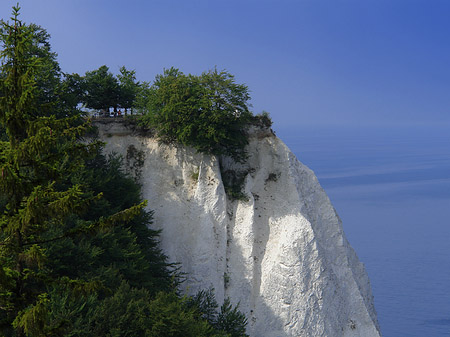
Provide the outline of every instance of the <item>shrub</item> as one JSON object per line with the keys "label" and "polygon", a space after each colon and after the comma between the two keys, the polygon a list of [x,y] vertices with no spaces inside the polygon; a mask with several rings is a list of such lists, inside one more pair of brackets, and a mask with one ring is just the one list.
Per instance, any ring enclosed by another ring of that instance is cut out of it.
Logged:
{"label": "shrub", "polygon": [[221,165],[221,173],[225,191],[227,195],[232,201],[237,200],[248,202],[249,198],[243,191],[244,186],[246,177],[249,171],[240,171],[228,169],[226,171]]}
{"label": "shrub", "polygon": [[261,114],[256,114],[258,115],[253,116],[253,121],[252,119],[253,124],[257,125],[258,126],[269,128],[271,127],[273,123],[269,113],[266,111],[262,111]]}

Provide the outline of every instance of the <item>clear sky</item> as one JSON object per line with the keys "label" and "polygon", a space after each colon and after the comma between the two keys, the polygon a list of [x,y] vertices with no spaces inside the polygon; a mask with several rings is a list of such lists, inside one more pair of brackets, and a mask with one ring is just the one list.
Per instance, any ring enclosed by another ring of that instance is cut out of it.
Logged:
{"label": "clear sky", "polygon": [[[183,0],[21,0],[22,20],[42,25],[51,35],[52,48],[58,53],[62,71],[83,74],[104,64],[116,73],[121,65],[136,70],[139,80],[151,81],[165,68],[174,66],[186,73],[198,74],[212,68],[225,69],[234,74],[238,82],[247,84],[251,90],[253,110],[256,114],[266,109],[274,119],[276,129],[321,125],[330,126],[392,126],[407,125],[450,126],[450,1],[445,0]],[[0,17],[7,19],[16,0],[0,0]]]}

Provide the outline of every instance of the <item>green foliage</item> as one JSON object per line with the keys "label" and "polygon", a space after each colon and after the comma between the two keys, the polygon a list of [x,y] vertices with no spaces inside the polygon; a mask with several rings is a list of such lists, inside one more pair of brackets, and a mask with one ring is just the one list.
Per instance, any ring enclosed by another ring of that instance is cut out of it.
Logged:
{"label": "green foliage", "polygon": [[224,331],[228,333],[230,337],[240,337],[247,336],[245,332],[245,328],[247,324],[247,320],[244,315],[238,310],[238,306],[234,307],[232,306],[229,298],[226,298],[222,306],[215,325],[216,329]]}
{"label": "green foliage", "polygon": [[[64,77],[60,84],[59,96],[60,100],[60,104],[65,107],[64,111],[74,111],[79,103],[82,102],[84,95],[84,80],[79,74],[73,73],[75,74],[64,74]],[[67,114],[70,115],[70,113]]]}
{"label": "green foliage", "polygon": [[120,72],[117,77],[112,74],[107,66],[104,65],[95,70],[86,72],[86,73],[81,83],[81,88],[84,92],[82,100],[88,108],[109,111],[110,106],[116,108],[121,107],[127,109],[132,107],[138,93],[140,84],[136,81],[136,75],[134,70],[128,70],[123,65],[119,70]]}
{"label": "green foliage", "polygon": [[196,182],[197,181],[198,181],[200,171],[199,173],[199,169],[195,169],[197,170],[192,171],[190,177],[191,175],[191,179]]}
{"label": "green foliage", "polygon": [[[27,49],[23,51],[25,59],[31,60],[35,60],[37,63],[35,67],[28,69],[33,71],[33,76],[35,83],[34,101],[39,105],[39,109],[31,112],[40,116],[57,116],[60,118],[66,116],[73,116],[76,112],[75,107],[80,101],[80,92],[76,98],[72,95],[77,89],[78,84],[73,80],[76,75],[63,74],[57,61],[57,54],[52,51],[49,41],[50,36],[44,28],[34,24],[31,24],[21,29],[29,31],[27,37],[29,43]],[[0,28],[0,34],[5,37],[9,32],[6,26],[2,25]]]}
{"label": "green foliage", "polygon": [[226,170],[221,166],[221,173],[222,179],[224,186],[225,191],[227,195],[232,201],[235,200],[248,201],[249,199],[247,195],[242,191],[244,187],[245,179],[248,173],[247,171],[243,171],[231,170],[230,169]]}
{"label": "green foliage", "polygon": [[39,60],[39,66],[36,70],[36,80],[37,94],[36,98],[41,110],[45,109],[47,113],[50,111],[54,112],[55,105],[59,88],[61,74],[61,70],[56,59],[57,55],[52,50],[49,42],[50,36],[46,30],[39,26],[32,24],[28,26],[32,32],[32,36],[33,38],[30,50],[30,56],[34,57]]}
{"label": "green foliage", "polygon": [[161,75],[157,76],[153,85],[146,93],[148,97],[147,112],[142,116],[141,121],[146,126],[156,128],[159,136],[165,142],[175,142],[194,147],[197,151],[218,155],[228,155],[239,161],[245,160],[246,154],[244,149],[248,142],[246,128],[252,116],[248,108],[247,102],[250,98],[248,88],[244,85],[235,83],[234,76],[225,71],[219,72],[215,70],[204,73],[200,76],[186,75],[174,68],[170,68]]}
{"label": "green foliage", "polygon": [[47,108],[40,98],[41,92],[37,84],[39,66],[44,62],[34,54],[35,29],[31,26],[25,26],[18,18],[20,8],[14,7],[12,23],[2,22],[1,37],[3,48],[0,54],[2,61],[0,81],[0,122],[6,130],[7,140],[0,142],[0,193],[6,202],[2,206],[0,220],[0,329],[10,329],[12,323],[18,335],[39,335],[44,333],[48,301],[48,290],[56,284],[69,283],[71,291],[86,289],[96,283],[54,272],[49,261],[52,243],[75,237],[80,237],[126,223],[141,213],[144,203],[94,218],[89,218],[86,213],[90,206],[102,199],[102,194],[89,189],[85,182],[75,183],[69,178],[85,169],[85,161],[98,153],[99,142],[87,144],[80,142],[80,136],[87,130],[85,125],[73,125],[74,118],[58,119],[41,112]]}
{"label": "green foliage", "polygon": [[218,312],[219,307],[214,294],[214,289],[210,288],[211,289],[199,291],[189,302],[189,306],[197,308],[200,311],[202,318],[206,319],[217,331],[221,332],[225,335],[231,337],[248,337],[246,330],[247,320],[243,314],[239,310],[239,305],[232,307],[229,297],[225,299],[223,304]]}
{"label": "green foliage", "polygon": [[135,99],[132,106],[137,113],[140,114],[144,114],[149,111],[148,110],[147,106],[149,101],[152,94],[152,89],[149,82],[143,82],[139,83],[137,90]]}
{"label": "green foliage", "polygon": [[39,295],[37,301],[32,306],[21,312],[18,315],[15,319],[12,325],[18,330],[22,329],[27,335],[34,336],[40,336],[46,330],[45,326],[46,318],[47,320],[49,302],[48,295],[45,293]]}
{"label": "green foliage", "polygon": [[133,70],[127,70],[124,65],[120,69],[120,73],[117,77],[119,82],[119,106],[123,108],[128,109],[132,107],[137,95],[139,88],[139,84],[136,80],[136,72]]}
{"label": "green foliage", "polygon": [[34,99],[36,94],[36,90],[34,77],[38,63],[38,59],[30,55],[32,35],[32,30],[28,27],[21,25],[17,18],[18,14],[19,8],[14,7],[13,18],[14,22],[14,26],[4,22],[1,23],[2,29],[0,29],[2,42],[4,46],[0,54],[2,61],[2,73],[0,85],[0,91],[2,95],[0,99],[1,108],[0,113],[0,120],[3,125],[10,140],[15,143],[24,138],[26,133],[27,117],[31,116],[35,111]]}
{"label": "green foliage", "polygon": [[95,70],[86,72],[84,80],[85,80],[85,87],[86,93],[84,99],[87,107],[95,109],[109,111],[109,107],[117,107],[119,102],[119,84],[117,80],[106,65],[104,65]]}
{"label": "green foliage", "polygon": [[202,318],[203,318],[212,323],[216,322],[217,318],[217,311],[218,307],[219,307],[214,294],[214,290],[215,289],[211,288],[207,290],[200,290],[197,294],[192,297],[188,303],[189,306],[192,307],[197,308],[201,314]]}
{"label": "green foliage", "polygon": [[114,294],[104,300],[95,309],[90,311],[88,315],[89,319],[86,325],[77,327],[78,332],[70,334],[70,336],[81,336],[85,335],[119,337],[126,336],[135,337],[146,336],[150,337],[171,336],[212,336],[213,329],[206,321],[199,319],[196,310],[187,308],[185,301],[181,299],[173,292],[166,293],[160,292],[153,298],[147,290],[134,288],[123,282]]}
{"label": "green foliage", "polygon": [[[152,213],[140,211],[135,218],[131,219],[126,226],[115,226],[96,234],[88,240],[74,241],[73,247],[78,247],[89,244],[90,248],[86,251],[93,251],[100,252],[89,258],[83,253],[84,258],[80,260],[78,270],[90,274],[102,271],[109,276],[112,267],[115,275],[119,275],[133,286],[145,287],[153,293],[171,288],[174,276],[170,270],[173,266],[165,262],[166,258],[157,245],[159,232],[148,228],[152,222]],[[90,187],[94,193],[102,193],[103,198],[91,204],[85,215],[89,219],[95,219],[101,217],[109,217],[140,202],[140,188],[132,178],[126,176],[121,169],[121,160],[113,155],[108,160],[99,154],[88,162],[85,172],[81,172],[73,178],[73,182],[82,181]],[[77,260],[82,252],[78,250],[72,253],[73,258]],[[75,262],[68,264],[73,266]]]}
{"label": "green foliage", "polygon": [[269,128],[272,126],[273,122],[271,118],[269,113],[266,111],[262,111],[262,113],[257,115],[253,116],[252,120],[252,124],[254,124],[261,127]]}
{"label": "green foliage", "polygon": [[[131,220],[125,225],[118,225],[93,232],[88,235],[71,235],[46,244],[47,255],[53,257],[47,261],[47,268],[51,269],[53,274],[59,276],[59,282],[47,285],[50,302],[50,308],[45,327],[54,336],[109,336],[122,335],[139,336],[149,328],[149,320],[135,315],[135,310],[143,304],[145,308],[157,293],[163,291],[172,292],[177,282],[174,266],[166,263],[166,258],[159,248],[157,239],[159,232],[148,229],[147,225],[151,224],[151,213],[140,211],[139,215]],[[116,156],[107,160],[99,154],[94,158],[87,161],[85,170],[72,176],[70,181],[83,181],[94,193],[98,190],[103,191],[103,197],[91,203],[83,216],[83,220],[107,217],[139,201],[139,186],[119,169],[120,161]],[[67,226],[73,225],[80,219],[73,217]],[[63,227],[53,229],[58,233],[63,232]]]}
{"label": "green foliage", "polygon": [[[212,321],[206,319],[196,302],[186,297],[180,298],[174,291],[160,292],[153,296],[148,290],[143,288],[131,287],[127,282],[123,281],[111,296],[102,299],[97,296],[89,296],[81,302],[78,298],[63,295],[58,298],[51,309],[51,315],[48,326],[57,327],[67,326],[64,336],[146,336],[192,336],[225,337],[236,336],[245,337],[245,327],[246,321],[236,316],[229,316],[233,309],[226,312],[215,313]],[[223,316],[230,326],[223,325],[225,329],[219,329],[214,325],[222,324],[217,321]],[[218,307],[214,299],[214,310]]]}
{"label": "green foliage", "polygon": [[[20,8],[14,7],[12,23],[1,22],[0,39],[2,43],[0,77],[0,125],[4,131],[0,143],[0,335],[11,336],[244,336],[246,321],[238,313],[237,309],[227,305],[221,311],[205,318],[203,313],[207,306],[218,306],[216,302],[195,301],[177,296],[177,287],[180,281],[176,265],[169,263],[157,244],[159,232],[149,229],[152,222],[152,212],[144,211],[145,202],[141,201],[139,186],[119,168],[123,165],[118,157],[112,156],[107,159],[101,153],[101,145],[98,141],[87,142],[83,137],[90,124],[82,123],[75,108],[85,88],[84,80],[76,74],[63,76],[48,43],[48,35],[41,27],[24,25],[18,18]],[[123,68],[119,77],[120,85],[131,88],[135,85],[134,73]],[[92,74],[91,84],[103,80],[100,75],[109,76],[108,69],[102,69]],[[128,105],[134,99],[130,88],[128,99],[119,104]],[[92,99],[98,103],[101,95]]]}

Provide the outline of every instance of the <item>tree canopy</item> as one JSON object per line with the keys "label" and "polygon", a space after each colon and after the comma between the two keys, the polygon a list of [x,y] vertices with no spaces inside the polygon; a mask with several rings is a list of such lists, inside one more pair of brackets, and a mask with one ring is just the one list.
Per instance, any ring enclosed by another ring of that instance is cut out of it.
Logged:
{"label": "tree canopy", "polygon": [[246,128],[251,119],[252,115],[248,107],[248,102],[250,98],[247,86],[235,83],[234,76],[225,71],[211,70],[199,76],[191,75],[186,75],[177,69],[171,68],[164,71],[163,75],[158,75],[149,90],[146,110],[141,119],[142,124],[156,129],[159,136],[165,142],[176,142],[193,147],[201,152],[219,155],[228,155],[237,160],[244,160],[246,155],[244,149],[248,142]]}
{"label": "tree canopy", "polygon": [[132,108],[138,92],[139,88],[139,84],[136,79],[136,72],[133,70],[128,70],[124,65],[119,69],[120,73],[117,76],[119,83],[119,106],[122,108],[128,109]]}
{"label": "tree canopy", "polygon": [[119,69],[119,73],[116,77],[105,64],[97,69],[92,71],[87,71],[82,81],[82,89],[85,91],[82,100],[88,108],[107,111],[112,107],[116,110],[119,108],[130,109],[133,105],[135,99],[139,88],[139,84],[136,79],[136,75],[134,70],[128,70],[124,65]]}
{"label": "tree canopy", "polygon": [[85,94],[84,98],[87,107],[100,110],[102,109],[108,111],[110,107],[117,107],[119,102],[119,85],[117,80],[106,65],[104,65],[95,70],[86,72],[84,80],[85,90]]}

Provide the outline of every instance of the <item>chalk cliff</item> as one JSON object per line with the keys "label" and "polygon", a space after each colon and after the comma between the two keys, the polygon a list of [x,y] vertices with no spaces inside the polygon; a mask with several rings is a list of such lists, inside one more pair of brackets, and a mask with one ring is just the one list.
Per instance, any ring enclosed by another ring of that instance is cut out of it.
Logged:
{"label": "chalk cliff", "polygon": [[[159,144],[155,138],[140,134],[122,122],[113,119],[107,122],[96,121],[102,141],[106,141],[105,152],[115,151],[123,156],[126,169],[136,176],[142,184],[143,197],[149,201],[149,208],[154,210],[154,225],[161,230],[161,246],[172,262],[180,262],[188,278],[184,286],[190,294],[213,286],[219,303],[229,296],[234,304],[240,301],[240,309],[248,318],[248,333],[253,337],[316,336],[380,336],[369,280],[364,268],[346,239],[338,216],[312,171],[300,163],[284,143],[268,130],[258,129],[252,130],[248,151],[249,157],[247,163],[242,165],[212,156],[200,154],[192,149],[180,146]],[[248,199],[232,201],[226,196],[221,172],[228,172],[244,178],[244,191]]]}

